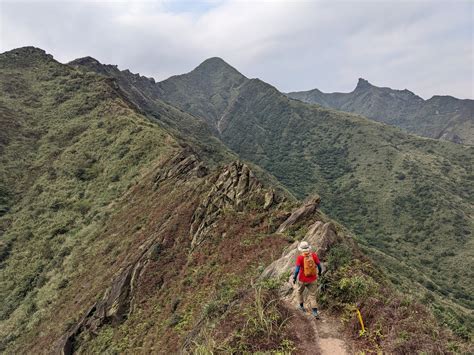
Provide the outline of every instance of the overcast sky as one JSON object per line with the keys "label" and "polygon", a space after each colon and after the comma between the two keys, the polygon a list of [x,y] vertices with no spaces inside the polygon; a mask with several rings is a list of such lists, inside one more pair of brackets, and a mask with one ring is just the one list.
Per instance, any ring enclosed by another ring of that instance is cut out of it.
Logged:
{"label": "overcast sky", "polygon": [[208,57],[219,56],[248,77],[257,77],[275,86],[282,91],[304,90],[318,88],[326,92],[353,90],[360,76],[376,85],[410,90],[425,98],[438,94],[474,99],[474,1],[296,1],[244,1],[230,0],[194,1],[0,1],[0,52],[30,44],[42,48],[62,62],[89,55],[100,61],[162,80],[172,75],[188,72]]}

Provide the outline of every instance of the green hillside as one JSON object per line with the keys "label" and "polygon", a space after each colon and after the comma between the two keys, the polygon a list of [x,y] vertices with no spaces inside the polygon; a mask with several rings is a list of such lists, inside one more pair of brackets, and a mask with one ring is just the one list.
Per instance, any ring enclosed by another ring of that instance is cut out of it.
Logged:
{"label": "green hillside", "polygon": [[[324,198],[323,210],[355,232],[368,249],[391,273],[393,282],[400,283],[406,278],[412,290],[414,284],[437,294],[443,299],[456,304],[463,321],[472,314],[474,289],[472,284],[474,252],[472,233],[474,229],[473,210],[473,183],[474,149],[467,146],[421,138],[404,133],[395,128],[374,122],[362,117],[326,109],[289,99],[271,86],[257,79],[249,79],[235,74],[235,70],[219,58],[210,58],[188,74],[173,77],[157,84],[157,92],[168,102],[203,118],[219,132],[219,137],[240,156],[259,165],[271,173],[299,199],[316,191]],[[397,267],[393,269],[393,259],[398,261]]]}
{"label": "green hillside", "polygon": [[408,132],[422,136],[465,144],[474,145],[474,100],[463,100],[448,96],[434,96],[428,100],[424,100],[407,89],[403,90],[394,90],[389,88],[374,86],[364,79],[360,79],[356,87],[351,93],[324,93],[317,89],[306,91],[287,93],[289,97],[308,103],[317,104],[330,108],[363,115],[374,120],[396,126]]}
{"label": "green hillside", "polygon": [[[318,210],[316,202],[305,202],[302,208],[312,208],[282,232],[277,231],[299,205],[290,194],[267,183],[274,179],[261,170],[255,174],[214,137],[210,137],[200,120],[156,99],[148,109],[131,101],[130,91],[121,88],[116,80],[60,64],[42,50],[26,47],[0,54],[0,99],[2,130],[0,137],[2,209],[0,236],[0,351],[7,354],[28,353],[57,353],[214,352],[238,353],[259,352],[301,352],[294,320],[295,310],[289,309],[277,292],[284,278],[261,280],[262,271],[297,241],[308,234],[315,222],[324,224],[336,238],[326,245],[322,257],[327,273],[320,279],[325,291],[319,297],[327,318],[344,319],[344,338],[355,349],[367,352],[383,350],[391,353],[464,351],[470,346],[456,337],[432,316],[429,297],[425,306],[394,288],[380,269],[362,254],[348,231]],[[353,313],[355,303],[363,313],[368,331],[363,337],[359,335],[358,322]],[[419,317],[425,320],[425,326],[416,324]]]}
{"label": "green hillside", "polygon": [[[165,159],[178,150],[179,144],[166,132],[137,113],[132,104],[124,100],[109,80],[92,75],[86,75],[58,63],[39,49],[25,48],[0,54],[1,107],[6,139],[2,139],[0,181],[5,213],[0,221],[2,227],[0,245],[1,312],[0,349],[24,332],[35,327],[59,296],[59,290],[66,288],[74,275],[83,271],[81,259],[97,258],[97,249],[104,243],[100,237],[115,201],[139,180],[149,164]],[[119,251],[124,246],[116,246]],[[110,244],[111,251],[116,247]]]}
{"label": "green hillside", "polygon": [[[132,73],[128,70],[121,71],[114,65],[105,65],[90,57],[85,57],[73,61],[67,64],[82,71],[96,73],[102,76],[110,77],[116,80],[116,84],[124,95],[144,114],[152,121],[157,122],[169,132],[184,145],[191,145],[204,158],[212,165],[230,161],[238,158],[217,136],[213,125],[208,125],[204,119],[164,102],[161,97],[161,90],[157,90],[157,86],[154,79],[145,77]],[[256,165],[248,162],[257,176],[263,181],[270,183],[277,191],[282,191],[290,197],[294,198],[279,181]]]}
{"label": "green hillside", "polygon": [[[237,158],[214,137],[200,143],[202,122],[166,104],[154,102],[160,116],[147,117],[119,88],[115,81],[92,73],[85,73],[59,63],[39,48],[26,47],[0,54],[1,121],[1,177],[2,205],[0,251],[0,353],[27,353],[127,351],[167,349],[172,353],[184,346],[196,347],[186,342],[209,303],[215,305],[214,313],[221,315],[230,300],[241,307],[250,307],[252,302],[247,296],[253,292],[249,279],[259,273],[258,263],[268,264],[272,255],[288,244],[283,237],[273,238],[267,231],[287,214],[281,210],[264,211],[260,206],[267,192],[242,163],[231,163]],[[234,273],[214,278],[206,275],[221,272],[213,268],[227,244],[242,254],[251,249],[255,234],[263,247],[241,260]],[[94,312],[94,320],[80,331],[76,329],[102,298],[104,315]],[[278,350],[287,333],[282,329],[267,348]],[[288,201],[282,208],[291,209],[292,195],[274,196],[274,203]],[[192,123],[192,134],[185,140],[186,130],[181,131],[181,122]],[[229,324],[237,332],[248,319]],[[199,225],[215,227],[216,231],[204,229],[189,235]],[[131,267],[142,272],[129,281]],[[215,189],[222,178],[227,190]],[[166,122],[173,122],[175,127],[166,127]],[[221,238],[224,229],[229,238]],[[192,245],[193,239],[204,245]]]}

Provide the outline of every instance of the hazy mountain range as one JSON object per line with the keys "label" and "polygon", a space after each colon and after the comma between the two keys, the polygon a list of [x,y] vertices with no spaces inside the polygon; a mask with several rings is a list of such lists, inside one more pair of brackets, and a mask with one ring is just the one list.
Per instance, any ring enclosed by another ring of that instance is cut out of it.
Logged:
{"label": "hazy mountain range", "polygon": [[322,106],[359,114],[380,122],[396,126],[408,132],[426,137],[451,141],[456,143],[474,145],[474,100],[458,99],[451,96],[434,96],[426,101],[409,90],[394,90],[390,88],[375,86],[360,78],[356,87],[351,93],[324,93],[317,89],[287,93],[289,97],[313,104],[318,104]]}

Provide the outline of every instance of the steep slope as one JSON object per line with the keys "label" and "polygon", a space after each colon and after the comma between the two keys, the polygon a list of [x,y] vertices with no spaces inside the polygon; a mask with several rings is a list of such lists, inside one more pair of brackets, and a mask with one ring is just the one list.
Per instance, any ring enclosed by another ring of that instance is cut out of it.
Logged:
{"label": "steep slope", "polygon": [[[221,271],[213,268],[224,254],[226,246],[236,244],[232,250],[237,251],[244,236],[251,237],[282,218],[281,211],[267,212],[271,205],[294,199],[289,195],[280,197],[271,189],[265,190],[246,166],[239,162],[229,163],[234,156],[219,141],[194,144],[193,135],[188,142],[174,137],[177,127],[169,131],[143,115],[111,79],[79,71],[59,63],[40,49],[27,47],[0,54],[0,106],[2,110],[1,171],[3,212],[1,217],[0,262],[1,303],[0,326],[0,351],[8,353],[43,352],[125,347],[137,350],[144,341],[147,348],[161,345],[171,351],[179,347],[192,326],[190,316],[198,317],[206,304],[216,294],[213,289],[222,290],[222,302],[235,299],[240,302],[240,294],[234,294],[234,287],[249,280],[243,276],[256,271],[249,264],[268,263],[274,248],[286,244],[285,238],[260,237],[261,246],[233,269],[236,273],[213,278],[206,288],[197,289],[206,273],[196,274],[199,268],[211,274]],[[168,105],[155,105],[162,113],[160,120],[172,122],[192,122],[191,117]],[[156,325],[148,340],[139,330],[152,324]],[[124,337],[110,339],[110,332],[124,332],[130,341],[124,345]],[[206,235],[214,235],[219,230],[214,249],[206,241]],[[269,346],[279,347],[282,331]],[[91,328],[84,329],[80,319],[84,316]],[[120,325],[126,318],[130,322],[120,329],[110,328]],[[242,253],[252,248],[251,244],[242,244]],[[232,237],[225,239],[224,230]]]}
{"label": "steep slope", "polygon": [[100,245],[100,236],[116,199],[123,195],[137,180],[149,164],[164,159],[181,148],[179,143],[165,131],[140,115],[132,104],[125,100],[111,80],[81,73],[55,61],[41,50],[29,47],[0,54],[0,77],[2,118],[11,124],[1,127],[7,139],[2,139],[0,179],[2,191],[7,191],[8,205],[1,219],[0,262],[0,295],[2,299],[0,318],[2,324],[0,334],[2,349],[27,329],[35,327],[50,304],[55,302],[60,290],[67,287],[69,274],[65,269],[65,263],[72,257],[77,258],[74,268],[81,270],[80,258],[94,257],[93,247]]}
{"label": "steep slope", "polygon": [[[73,61],[67,64],[84,72],[91,72],[115,79],[122,92],[144,113],[152,120],[157,122],[175,137],[193,146],[212,165],[237,159],[236,155],[229,150],[218,137],[218,133],[213,124],[209,124],[203,118],[188,113],[166,103],[162,99],[163,90],[156,85],[154,79],[134,74],[127,70],[120,71],[115,65],[102,64],[92,57],[84,57]],[[262,181],[271,183],[276,190],[288,192],[274,177],[262,171],[260,167],[252,165],[252,169]],[[214,103],[199,99],[198,111],[205,112],[213,108]],[[212,76],[218,81],[222,81],[232,85],[233,79],[223,78],[216,74]],[[220,66],[225,63],[220,59]],[[203,63],[204,71],[207,66]],[[236,70],[231,73],[235,76]],[[213,93],[215,97],[220,94]],[[196,81],[201,82],[202,78]],[[177,76],[177,81],[181,77]]]}
{"label": "steep slope", "polygon": [[103,65],[93,58],[89,57],[85,57],[70,62],[69,65],[82,71],[96,73],[106,77],[111,77],[115,79],[121,90],[127,97],[132,102],[144,113],[151,119],[157,121],[176,137],[184,140],[200,150],[207,158],[215,162],[221,162],[224,160],[235,159],[225,146],[214,136],[212,131],[207,124],[197,117],[192,116],[167,104],[160,99],[156,91],[156,86],[153,79],[134,74],[127,70],[121,72],[115,65]]}
{"label": "steep slope", "polygon": [[240,87],[246,83],[248,79],[220,58],[214,57],[206,60],[191,72],[186,74],[174,76],[157,84],[154,89],[160,97],[176,106],[203,118],[216,133],[220,134],[225,130],[226,112],[231,103],[238,99]]}
{"label": "steep slope", "polygon": [[[218,133],[217,129],[222,110],[226,107],[228,101],[232,100],[233,88],[237,88],[246,78],[219,58],[211,58],[202,63],[196,71],[197,76],[181,75],[174,76],[168,80],[158,84],[152,78],[148,78],[132,73],[128,70],[120,71],[115,65],[105,65],[90,57],[76,59],[69,63],[70,66],[108,76],[114,77],[132,101],[144,110],[152,114],[156,114],[156,102],[163,104],[162,99],[168,93],[172,93],[175,97],[167,101],[188,103],[190,94],[195,98],[194,102],[184,106],[184,111],[193,113],[198,118],[209,120],[210,124],[198,128],[204,131],[209,129],[214,133]],[[196,123],[191,127],[188,121],[180,126],[180,130],[188,126],[187,135],[197,131]],[[197,87],[196,91],[192,93],[186,90],[180,91],[181,87]],[[230,91],[221,91],[220,87],[226,87]],[[176,126],[177,122],[172,122],[170,126]]]}
{"label": "steep slope", "polygon": [[219,132],[223,130],[221,123],[224,118],[223,116],[230,102],[234,100],[239,92],[239,87],[246,82],[247,79],[235,69],[220,58],[215,57],[206,60],[202,63],[194,70],[188,74],[174,76],[162,82],[157,85],[159,96],[185,110],[205,119],[211,127]]}
{"label": "steep slope", "polygon": [[[473,148],[421,138],[407,134],[389,126],[378,124],[359,116],[341,113],[289,99],[269,85],[259,80],[236,75],[235,70],[219,58],[211,58],[188,74],[170,78],[150,88],[159,96],[184,110],[191,110],[192,114],[201,115],[227,145],[242,157],[259,165],[274,175],[293,193],[299,197],[305,197],[315,191],[319,192],[325,202],[323,209],[356,232],[366,246],[368,252],[391,272],[393,282],[404,284],[407,289],[434,291],[450,304],[454,302],[460,306],[456,308],[462,319],[469,316],[473,306],[472,293],[473,213]],[[208,76],[214,66],[217,74]],[[213,101],[219,92],[218,105]]]}
{"label": "steep slope", "polygon": [[288,93],[287,96],[307,103],[318,104],[330,108],[360,114],[374,120],[399,127],[408,132],[422,136],[465,144],[474,145],[474,100],[462,100],[449,96],[434,96],[427,101],[407,90],[395,90],[384,87],[377,87],[360,78],[356,87],[351,93],[324,93],[317,89],[306,91]]}
{"label": "steep slope", "polygon": [[[144,116],[114,81],[91,73],[84,73],[58,63],[39,49],[27,47],[0,54],[0,100],[7,131],[2,137],[2,180],[8,191],[7,207],[1,217],[1,286],[0,351],[7,353],[81,353],[221,351],[234,353],[263,351],[302,352],[295,329],[287,320],[295,315],[275,294],[283,280],[261,272],[292,243],[299,238],[331,235],[337,237],[330,244],[313,241],[327,264],[327,272],[321,281],[331,297],[320,296],[323,308],[337,316],[348,311],[353,303],[359,304],[370,329],[367,338],[359,338],[352,318],[346,329],[348,339],[353,337],[357,349],[372,351],[382,348],[389,352],[462,350],[464,345],[432,319],[426,308],[393,290],[383,275],[360,252],[345,230],[332,222],[317,209],[320,199],[315,197],[297,208],[291,197],[263,185],[246,165],[238,161],[228,162],[229,153],[202,150],[205,144],[189,144],[170,133],[157,121]],[[406,337],[404,328],[420,315],[428,321],[426,327],[417,327]],[[166,120],[184,122],[191,116],[180,117],[179,111],[165,105]],[[371,312],[388,309],[383,328],[379,328]],[[393,308],[373,300],[387,299],[381,290],[387,290]],[[396,343],[384,342],[385,333],[395,337]],[[394,314],[401,316],[395,323],[390,316]]]}

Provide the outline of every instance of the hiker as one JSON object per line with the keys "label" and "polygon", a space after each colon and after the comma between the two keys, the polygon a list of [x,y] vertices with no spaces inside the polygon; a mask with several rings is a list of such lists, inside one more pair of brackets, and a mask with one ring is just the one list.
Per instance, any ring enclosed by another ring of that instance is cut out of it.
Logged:
{"label": "hiker", "polygon": [[[322,271],[319,259],[316,253],[311,252],[311,247],[308,242],[303,241],[299,244],[298,249],[301,253],[297,258],[296,263],[296,268],[293,279],[293,284],[296,284],[297,278],[299,273],[297,293],[300,309],[305,313],[303,294],[304,290],[308,288],[308,297],[310,305],[312,309],[312,314],[319,320],[319,316],[316,301],[316,281],[318,276],[320,276]],[[316,274],[316,266],[318,270],[318,274]]]}

